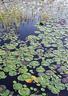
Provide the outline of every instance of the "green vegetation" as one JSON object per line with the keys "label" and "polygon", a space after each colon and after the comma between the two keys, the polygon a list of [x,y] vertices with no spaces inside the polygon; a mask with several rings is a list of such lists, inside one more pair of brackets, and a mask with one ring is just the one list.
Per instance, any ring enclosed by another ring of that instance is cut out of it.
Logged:
{"label": "green vegetation", "polygon": [[14,5],[15,6],[13,6],[7,10],[6,9],[2,10],[0,10],[0,21],[4,23],[5,25],[9,25],[13,23],[14,21],[16,24],[17,25],[21,20],[23,15],[19,7]]}
{"label": "green vegetation", "polygon": [[[3,79],[7,78],[8,74],[10,77],[15,76],[17,77],[17,82],[15,79],[13,82],[13,89],[21,96],[33,96],[37,95],[38,89],[39,88],[35,88],[34,89],[32,85],[31,88],[27,85],[28,83],[33,84],[34,84],[38,87],[38,86],[41,87],[40,90],[41,94],[40,92],[39,96],[47,96],[47,94],[43,92],[45,91],[46,93],[46,88],[48,88],[54,94],[59,94],[60,91],[65,89],[66,87],[68,91],[68,81],[67,77],[64,79],[63,79],[63,75],[68,75],[68,45],[67,47],[68,43],[67,40],[64,40],[65,44],[63,44],[63,40],[62,40],[64,36],[68,36],[67,35],[68,30],[64,29],[60,30],[59,28],[59,30],[53,27],[50,27],[50,25],[46,26],[42,26],[38,24],[39,25],[36,25],[38,29],[39,30],[35,32],[37,35],[38,36],[30,35],[25,39],[31,43],[28,46],[26,42],[25,41],[23,45],[21,42],[18,38],[14,31],[11,31],[11,30],[7,33],[3,34],[5,35],[0,37],[4,40],[6,40],[10,39],[10,41],[7,45],[7,43],[5,43],[1,46],[0,47],[0,80]],[[4,90],[2,94],[1,92],[1,96],[8,96],[9,92],[6,90],[5,92]],[[36,74],[35,72],[39,73],[41,75]],[[39,62],[39,59],[41,59],[41,62]],[[25,83],[25,87],[24,85]]]}

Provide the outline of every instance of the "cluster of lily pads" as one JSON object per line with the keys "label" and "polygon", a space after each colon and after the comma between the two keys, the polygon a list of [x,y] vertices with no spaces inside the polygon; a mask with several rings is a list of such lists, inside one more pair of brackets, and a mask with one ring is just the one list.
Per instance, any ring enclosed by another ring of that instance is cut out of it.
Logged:
{"label": "cluster of lily pads", "polygon": [[[16,76],[17,80],[14,80],[13,83],[14,94],[16,91],[17,95],[18,96],[48,96],[46,92],[46,89],[50,90],[53,94],[59,94],[61,90],[65,90],[64,89],[68,90],[68,41],[67,35],[68,33],[67,29],[61,28],[63,29],[58,29],[50,24],[49,24],[45,26],[45,24],[39,25],[41,24],[37,24],[36,26],[38,29],[39,30],[35,31],[36,35],[29,35],[26,39],[26,41],[21,42],[18,37],[14,30],[9,30],[11,31],[7,33],[5,32],[3,36],[0,37],[2,39],[5,41],[5,40],[9,41],[7,40],[11,41],[7,43],[7,42],[0,46],[0,80],[7,78],[9,76]],[[5,93],[1,93],[6,95],[1,95],[4,96],[8,96],[9,92],[10,91],[6,90]],[[32,86],[35,85],[36,87]]]}

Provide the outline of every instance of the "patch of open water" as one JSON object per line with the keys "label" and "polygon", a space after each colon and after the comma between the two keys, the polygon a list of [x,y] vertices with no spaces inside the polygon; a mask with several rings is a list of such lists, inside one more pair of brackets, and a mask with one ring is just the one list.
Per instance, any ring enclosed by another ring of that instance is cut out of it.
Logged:
{"label": "patch of open water", "polygon": [[26,40],[25,39],[27,36],[33,34],[31,35],[35,35],[35,33],[34,32],[38,29],[34,26],[36,23],[36,22],[31,20],[30,21],[24,22],[21,23],[19,28],[19,32],[20,36],[18,37],[22,40]]}

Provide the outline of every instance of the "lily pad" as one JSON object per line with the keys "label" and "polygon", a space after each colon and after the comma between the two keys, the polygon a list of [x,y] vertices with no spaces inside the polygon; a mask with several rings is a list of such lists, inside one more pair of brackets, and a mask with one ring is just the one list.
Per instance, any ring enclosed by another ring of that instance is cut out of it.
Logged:
{"label": "lily pad", "polygon": [[39,62],[37,61],[33,61],[29,63],[29,66],[31,66],[35,68],[35,67],[39,65]]}
{"label": "lily pad", "polygon": [[17,91],[18,90],[20,90],[22,88],[22,84],[20,83],[15,82],[17,81],[13,81],[14,85],[13,83],[13,89]]}
{"label": "lily pad", "polygon": [[6,78],[6,76],[4,72],[2,71],[0,71],[0,79],[2,79]]}
{"label": "lily pad", "polygon": [[40,72],[45,72],[45,69],[41,66],[35,69],[37,70],[35,71]]}
{"label": "lily pad", "polygon": [[31,74],[27,73],[25,73],[23,74],[18,76],[18,80],[22,81],[26,81],[26,80],[31,78]]}
{"label": "lily pad", "polygon": [[29,88],[25,87],[23,87],[19,90],[18,91],[21,96],[29,96],[30,95],[30,91]]}

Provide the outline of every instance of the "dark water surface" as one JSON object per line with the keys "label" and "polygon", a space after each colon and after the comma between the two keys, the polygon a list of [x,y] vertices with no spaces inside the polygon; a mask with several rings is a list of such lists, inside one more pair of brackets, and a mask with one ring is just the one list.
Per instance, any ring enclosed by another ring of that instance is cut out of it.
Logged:
{"label": "dark water surface", "polygon": [[27,22],[23,22],[21,23],[19,28],[18,31],[20,35],[19,37],[21,40],[25,40],[25,39],[27,36],[32,34],[35,35],[35,33],[34,32],[38,29],[35,27],[36,21],[29,20],[31,21],[28,20]]}

